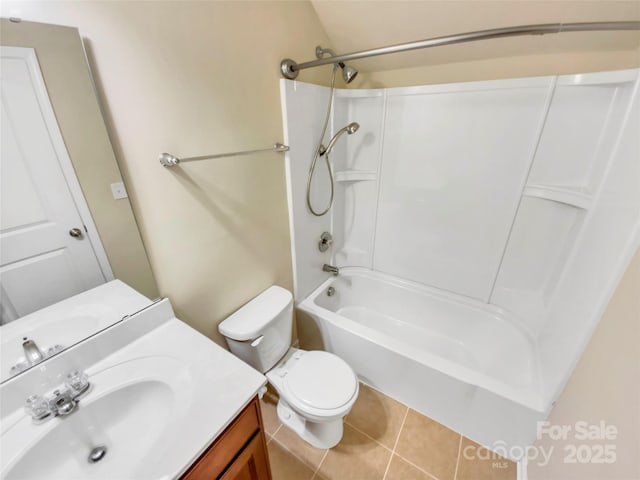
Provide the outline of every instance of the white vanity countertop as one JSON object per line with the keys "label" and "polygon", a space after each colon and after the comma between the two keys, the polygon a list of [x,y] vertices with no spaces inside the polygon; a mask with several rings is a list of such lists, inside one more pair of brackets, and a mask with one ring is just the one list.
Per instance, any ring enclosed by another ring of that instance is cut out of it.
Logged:
{"label": "white vanity countertop", "polygon": [[171,449],[171,454],[158,459],[157,472],[161,475],[167,472],[169,478],[176,478],[185,472],[200,455],[204,452],[256,395],[267,382],[267,378],[230,353],[179,320],[174,318],[149,334],[144,338],[147,347],[137,347],[137,353],[141,356],[154,355],[153,336],[172,338],[172,345],[162,353],[171,357],[186,346],[194,353],[190,367],[190,380],[199,391],[189,406],[185,405],[191,412],[181,421],[180,432],[177,437],[169,436],[164,437],[165,447]]}
{"label": "white vanity countertop", "polygon": [[[162,300],[123,322],[117,324],[1,385],[1,450],[0,477],[9,479],[24,477],[153,479],[158,480],[179,478],[236,417],[266,383],[264,376],[227,351],[176,318],[168,300]],[[77,410],[66,417],[57,417],[36,426],[22,408],[27,395],[46,393],[64,382],[64,375],[75,368],[82,368],[88,375],[92,388],[80,401]],[[105,459],[92,465],[86,461],[88,451],[105,440],[110,447]]]}

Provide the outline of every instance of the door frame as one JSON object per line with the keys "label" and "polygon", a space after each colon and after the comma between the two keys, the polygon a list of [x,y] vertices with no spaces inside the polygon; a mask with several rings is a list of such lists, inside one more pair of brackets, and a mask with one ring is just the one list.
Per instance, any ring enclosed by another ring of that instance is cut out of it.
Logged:
{"label": "door frame", "polygon": [[89,242],[96,257],[105,282],[111,281],[115,278],[96,226],[85,198],[67,149],[48,94],[36,53],[34,48],[5,46],[0,46],[0,56],[24,59],[28,67],[29,72],[47,129],[63,175],[77,211],[85,228],[84,234]]}

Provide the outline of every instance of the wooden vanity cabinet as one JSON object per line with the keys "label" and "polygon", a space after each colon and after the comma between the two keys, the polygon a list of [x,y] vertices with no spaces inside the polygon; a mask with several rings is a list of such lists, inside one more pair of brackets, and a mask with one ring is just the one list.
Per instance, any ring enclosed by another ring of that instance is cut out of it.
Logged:
{"label": "wooden vanity cabinet", "polygon": [[181,480],[272,480],[265,438],[258,398],[256,396],[251,402],[189,469],[181,478]]}

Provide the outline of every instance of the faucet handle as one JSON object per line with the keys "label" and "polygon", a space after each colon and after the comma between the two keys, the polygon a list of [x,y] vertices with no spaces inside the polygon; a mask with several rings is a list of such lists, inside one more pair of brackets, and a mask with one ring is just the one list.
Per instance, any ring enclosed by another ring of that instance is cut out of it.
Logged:
{"label": "faucet handle", "polygon": [[14,365],[10,368],[10,375],[12,376],[22,372],[28,369],[29,368],[29,364],[26,360],[22,360],[20,361],[19,361]]}
{"label": "faucet handle", "polygon": [[66,385],[76,396],[83,393],[87,390],[89,386],[88,375],[84,372],[80,370],[73,370],[67,374],[67,379],[65,383]]}
{"label": "faucet handle", "polygon": [[47,358],[48,358],[64,350],[63,346],[59,344],[56,344],[46,349],[45,354]]}
{"label": "faucet handle", "polygon": [[331,234],[331,233],[325,231],[321,234],[320,239],[318,243],[318,248],[320,252],[325,252],[329,249],[333,242],[333,238]]}
{"label": "faucet handle", "polygon": [[29,396],[26,400],[24,408],[25,412],[31,416],[35,421],[42,420],[49,416],[51,413],[48,402],[41,396],[36,394]]}

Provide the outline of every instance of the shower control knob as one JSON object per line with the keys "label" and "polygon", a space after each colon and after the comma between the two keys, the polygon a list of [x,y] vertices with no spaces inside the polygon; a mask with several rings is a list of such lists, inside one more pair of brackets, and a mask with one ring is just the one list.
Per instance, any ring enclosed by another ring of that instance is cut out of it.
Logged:
{"label": "shower control knob", "polygon": [[332,235],[328,232],[323,232],[320,237],[320,239],[318,243],[318,247],[320,252],[324,252],[328,250],[332,244],[333,240]]}

